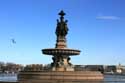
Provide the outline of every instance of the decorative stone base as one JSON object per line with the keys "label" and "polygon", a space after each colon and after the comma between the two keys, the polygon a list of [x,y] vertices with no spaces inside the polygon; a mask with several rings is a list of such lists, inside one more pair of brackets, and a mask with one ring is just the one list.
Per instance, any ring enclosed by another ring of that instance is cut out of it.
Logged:
{"label": "decorative stone base", "polygon": [[62,72],[52,71],[33,71],[31,72],[20,72],[18,76],[18,79],[19,83],[78,83],[86,81],[102,81],[104,77],[102,76],[104,75],[97,71],[66,71]]}

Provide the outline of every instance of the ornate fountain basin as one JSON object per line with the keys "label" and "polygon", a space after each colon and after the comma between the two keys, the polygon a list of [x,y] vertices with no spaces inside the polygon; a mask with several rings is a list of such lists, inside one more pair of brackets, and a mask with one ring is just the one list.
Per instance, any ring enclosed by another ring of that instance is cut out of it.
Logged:
{"label": "ornate fountain basin", "polygon": [[43,54],[50,55],[58,55],[56,54],[60,55],[58,54],[63,55],[70,55],[68,56],[75,55],[79,55],[80,54],[80,50],[73,49],[61,48],[52,48],[48,49],[44,49],[42,50]]}

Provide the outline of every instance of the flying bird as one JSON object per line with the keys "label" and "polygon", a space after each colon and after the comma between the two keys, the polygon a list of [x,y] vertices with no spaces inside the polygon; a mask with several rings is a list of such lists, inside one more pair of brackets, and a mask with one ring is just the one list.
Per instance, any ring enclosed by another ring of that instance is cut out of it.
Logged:
{"label": "flying bird", "polygon": [[12,43],[15,44],[16,44],[16,43],[15,39],[11,39]]}

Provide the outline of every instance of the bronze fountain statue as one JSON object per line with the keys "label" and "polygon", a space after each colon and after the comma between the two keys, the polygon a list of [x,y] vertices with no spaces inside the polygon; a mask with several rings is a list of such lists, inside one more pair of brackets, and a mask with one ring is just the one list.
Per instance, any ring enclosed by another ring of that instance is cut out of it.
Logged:
{"label": "bronze fountain statue", "polygon": [[64,17],[65,13],[62,11],[59,13],[60,17],[60,22],[57,18],[57,22],[56,33],[55,31],[57,38],[56,44],[55,48],[44,49],[42,50],[43,54],[51,55],[53,56],[52,60],[53,58],[53,63],[51,65],[53,71],[73,71],[73,69],[71,63],[69,62],[70,58],[69,56],[74,55],[79,55],[80,53],[80,51],[79,50],[71,49],[67,48],[66,41],[66,35],[68,34],[68,30],[69,30],[67,26],[67,20],[64,21]]}

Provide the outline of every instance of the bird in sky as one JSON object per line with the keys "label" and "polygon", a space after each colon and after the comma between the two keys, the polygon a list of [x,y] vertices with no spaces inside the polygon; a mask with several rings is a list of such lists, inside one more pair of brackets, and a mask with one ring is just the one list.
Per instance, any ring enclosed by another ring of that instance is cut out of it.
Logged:
{"label": "bird in sky", "polygon": [[15,39],[11,39],[11,41],[13,44],[17,44],[16,43]]}

